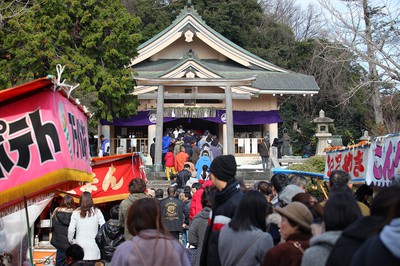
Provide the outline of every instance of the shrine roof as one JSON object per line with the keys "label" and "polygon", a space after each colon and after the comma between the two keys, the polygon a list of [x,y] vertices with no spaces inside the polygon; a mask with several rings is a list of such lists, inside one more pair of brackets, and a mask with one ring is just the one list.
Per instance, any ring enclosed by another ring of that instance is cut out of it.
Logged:
{"label": "shrine roof", "polygon": [[[277,72],[262,70],[256,66],[254,69],[240,65],[235,62],[230,60],[222,62],[217,60],[195,60],[197,63],[211,71],[221,78],[245,78],[247,77],[256,76],[256,79],[253,84],[253,87],[265,92],[269,91],[272,93],[279,93],[282,91],[293,93],[316,93],[320,90],[314,78],[314,77],[293,72]],[[158,78],[168,76],[168,72],[171,72],[183,64],[184,60],[160,60],[151,62],[146,60],[137,65],[135,65],[134,70],[138,73],[138,77],[145,78]]]}

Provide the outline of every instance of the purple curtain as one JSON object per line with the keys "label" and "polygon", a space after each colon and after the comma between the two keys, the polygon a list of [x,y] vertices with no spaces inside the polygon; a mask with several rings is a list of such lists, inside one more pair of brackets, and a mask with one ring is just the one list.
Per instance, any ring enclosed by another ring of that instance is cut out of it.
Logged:
{"label": "purple curtain", "polygon": [[[114,120],[110,122],[105,120],[99,120],[102,125],[126,126],[147,126],[152,124],[156,125],[156,115],[154,111],[139,111],[137,114],[131,117],[127,118],[114,119]],[[165,117],[164,116],[163,121],[165,123],[175,120],[179,118]]]}
{"label": "purple curtain", "polygon": [[[233,111],[233,125],[250,125],[269,124],[283,122],[279,115],[279,110],[273,110],[269,111]],[[225,110],[217,110],[217,117],[203,118],[201,119],[205,120],[212,122],[226,124],[225,114]]]}
{"label": "purple curtain", "polygon": [[[250,125],[269,124],[283,122],[279,115],[279,110],[272,110],[270,111],[233,111],[233,125]],[[156,124],[155,115],[154,111],[139,111],[136,115],[129,118],[119,119],[115,119],[111,122],[104,120],[100,121],[102,125],[127,126],[145,126],[153,124]],[[226,124],[225,114],[225,110],[218,110],[216,117],[200,118],[207,121],[222,124]],[[164,117],[162,122],[166,123],[180,118]]]}

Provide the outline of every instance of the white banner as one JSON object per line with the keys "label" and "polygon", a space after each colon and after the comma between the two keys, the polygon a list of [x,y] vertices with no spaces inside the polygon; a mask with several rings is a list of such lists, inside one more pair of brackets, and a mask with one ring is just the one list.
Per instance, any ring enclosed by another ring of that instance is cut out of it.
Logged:
{"label": "white banner", "polygon": [[341,150],[331,152],[327,152],[326,157],[326,161],[324,179],[329,181],[329,177],[332,171],[337,170],[342,170],[350,174],[353,182],[364,182],[367,174],[367,169],[369,153],[369,146],[363,146],[365,147],[360,147]]}
{"label": "white banner", "polygon": [[374,186],[381,187],[386,187],[391,185],[393,177],[396,175],[400,175],[400,135],[389,135],[387,136],[378,137],[369,144],[371,145],[360,146],[327,152],[324,179],[329,180],[330,173],[335,170],[342,170],[349,173],[353,182],[365,182],[369,185],[373,184]]}
{"label": "white banner", "polygon": [[366,182],[368,185],[373,184],[376,186],[383,187],[388,186],[392,183],[393,175],[400,175],[400,136],[396,136],[382,137],[377,138],[374,142],[371,143],[371,149],[370,147],[371,154],[369,158],[368,165]]}
{"label": "white banner", "polygon": [[[19,245],[27,233],[27,224],[26,213],[24,208],[10,214],[4,216],[0,218],[0,253],[5,252],[9,252]],[[31,229],[36,220],[51,200],[53,196],[53,193],[46,198],[33,204],[28,207],[29,223]],[[31,232],[33,235],[33,231]]]}
{"label": "white banner", "polygon": [[252,145],[252,154],[258,154],[258,140],[257,138],[253,138],[251,139]]}

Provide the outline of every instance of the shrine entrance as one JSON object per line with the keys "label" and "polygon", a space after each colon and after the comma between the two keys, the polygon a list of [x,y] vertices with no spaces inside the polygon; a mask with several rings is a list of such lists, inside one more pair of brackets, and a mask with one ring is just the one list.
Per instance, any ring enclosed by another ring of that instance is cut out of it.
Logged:
{"label": "shrine entrance", "polygon": [[218,123],[212,122],[197,118],[181,118],[164,124],[165,129],[166,128],[170,128],[174,129],[176,127],[182,126],[183,130],[187,130],[190,129],[194,130],[194,131],[202,134],[205,130],[210,130],[211,134],[219,136],[220,127]]}

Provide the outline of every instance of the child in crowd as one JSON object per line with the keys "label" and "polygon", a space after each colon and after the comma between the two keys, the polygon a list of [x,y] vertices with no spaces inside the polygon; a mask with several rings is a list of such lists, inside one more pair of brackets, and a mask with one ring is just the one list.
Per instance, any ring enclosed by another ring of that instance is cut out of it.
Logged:
{"label": "child in crowd", "polygon": [[106,262],[110,262],[116,248],[119,244],[123,243],[125,239],[124,236],[124,229],[119,223],[119,205],[114,205],[110,210],[110,219],[103,225],[101,227],[99,231],[96,236],[96,242],[100,249],[101,253],[101,259],[105,260]]}
{"label": "child in crowd", "polygon": [[173,148],[169,147],[167,152],[164,158],[165,162],[165,169],[167,180],[171,180],[171,171],[174,176],[176,173],[174,166],[175,165],[175,161],[173,152]]}

